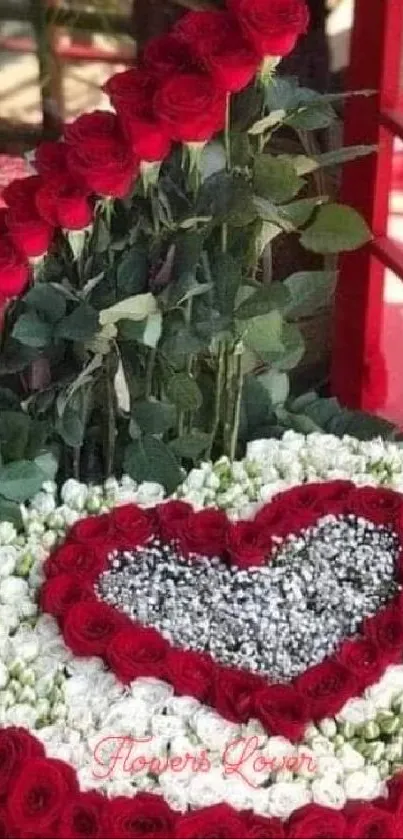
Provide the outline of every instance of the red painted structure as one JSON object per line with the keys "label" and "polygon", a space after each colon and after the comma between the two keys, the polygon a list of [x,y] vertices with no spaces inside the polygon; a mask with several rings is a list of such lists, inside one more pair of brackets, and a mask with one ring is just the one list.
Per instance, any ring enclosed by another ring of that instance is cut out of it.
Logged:
{"label": "red painted structure", "polygon": [[370,98],[353,97],[346,105],[345,118],[345,144],[369,143],[378,145],[379,153],[346,165],[344,172],[341,200],[354,206],[363,213],[374,233],[374,240],[367,246],[342,258],[336,296],[335,327],[332,372],[332,391],[344,405],[354,408],[374,409],[380,406],[385,398],[386,374],[380,348],[383,304],[383,286],[385,267],[389,268],[403,280],[403,246],[387,236],[387,228],[392,177],[393,142],[395,137],[403,138],[403,110],[398,112],[401,57],[403,45],[403,0],[355,0],[355,16],[352,37],[350,68],[347,78],[347,90],[371,89],[377,92]]}

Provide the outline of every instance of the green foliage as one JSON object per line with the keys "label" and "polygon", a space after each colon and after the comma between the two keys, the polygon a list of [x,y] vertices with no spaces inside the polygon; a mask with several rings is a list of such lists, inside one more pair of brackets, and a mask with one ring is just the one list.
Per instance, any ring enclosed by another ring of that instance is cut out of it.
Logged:
{"label": "green foliage", "polygon": [[[362,246],[371,237],[368,227],[354,209],[331,202],[326,194],[317,196],[312,177],[320,168],[334,167],[374,151],[373,147],[355,146],[318,154],[286,153],[281,147],[281,128],[300,136],[327,126],[337,117],[334,107],[340,97],[325,96],[300,87],[295,79],[274,76],[269,85],[253,84],[231,99],[229,135],[216,137],[201,150],[176,148],[160,168],[139,178],[131,194],[122,200],[98,199],[92,228],[75,232],[57,231],[53,252],[35,266],[35,280],[27,292],[10,306],[2,339],[0,376],[8,376],[0,390],[0,515],[18,516],[18,504],[36,491],[55,467],[54,450],[62,450],[60,477],[85,475],[89,458],[98,458],[96,473],[127,470],[136,480],[160,480],[170,492],[175,489],[186,467],[202,458],[228,453],[233,458],[238,444],[258,435],[280,434],[287,424],[308,430],[318,426],[311,405],[293,407],[288,375],[305,354],[304,342],[296,321],[332,300],[336,274],[326,271],[298,271],[283,282],[261,282],[259,260],[264,248],[278,237],[287,249],[289,236],[298,235],[302,247],[323,255]],[[338,414],[325,418],[337,434],[347,420]],[[206,6],[205,0],[180,0],[187,7]],[[16,392],[9,388],[9,377],[21,375]],[[44,382],[38,384],[38,370],[42,370]],[[325,415],[323,403],[316,408]],[[354,417],[346,425],[354,428]]]}

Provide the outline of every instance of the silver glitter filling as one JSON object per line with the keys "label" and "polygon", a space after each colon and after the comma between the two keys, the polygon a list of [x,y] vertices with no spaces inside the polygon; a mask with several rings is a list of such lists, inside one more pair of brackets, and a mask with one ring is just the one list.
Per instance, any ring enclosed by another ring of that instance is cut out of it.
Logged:
{"label": "silver glitter filling", "polygon": [[156,628],[174,645],[187,649],[209,652],[219,663],[269,675],[274,680],[287,681],[332,654],[343,640],[356,634],[364,618],[375,614],[400,588],[395,579],[395,568],[400,545],[397,535],[389,529],[350,515],[322,517],[315,526],[285,538],[265,566],[246,570],[229,567],[222,559],[199,556],[184,558],[175,546],[153,541],[142,547],[110,557],[110,568],[100,577],[96,590],[100,598],[144,625]]}

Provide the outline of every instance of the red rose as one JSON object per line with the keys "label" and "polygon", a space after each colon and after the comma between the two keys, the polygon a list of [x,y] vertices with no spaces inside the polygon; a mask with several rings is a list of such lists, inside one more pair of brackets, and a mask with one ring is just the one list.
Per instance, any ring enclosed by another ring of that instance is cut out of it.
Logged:
{"label": "red rose", "polygon": [[218,712],[231,721],[245,723],[253,716],[254,700],[257,691],[261,685],[261,679],[254,674],[245,671],[229,668],[218,668],[215,673],[214,692],[215,699],[214,704]]}
{"label": "red rose", "polygon": [[176,693],[180,695],[189,695],[197,699],[202,702],[206,702],[209,700],[212,687],[213,675],[213,665],[211,661],[208,657],[192,651],[176,649],[173,649],[168,651],[165,661],[165,669],[166,676],[174,688]]}
{"label": "red rose", "polygon": [[297,506],[294,508],[286,499],[277,500],[277,498],[261,509],[255,518],[254,523],[257,530],[260,534],[260,538],[270,545],[273,536],[285,538],[291,533],[295,533],[303,529],[311,526],[317,521],[318,513],[314,510],[306,509]]}
{"label": "red rose", "polygon": [[107,798],[96,792],[91,791],[89,792],[80,792],[68,801],[62,813],[57,834],[60,839],[86,839],[89,837],[96,839],[102,839],[105,835],[105,827],[103,818],[107,804]]}
{"label": "red rose", "polygon": [[46,581],[42,587],[41,591],[40,600],[41,610],[57,617],[63,617],[73,604],[81,601],[95,599],[95,594],[89,583],[84,580],[78,575],[62,573]]}
{"label": "red rose", "polygon": [[269,685],[256,693],[254,697],[254,709],[253,714],[270,734],[283,736],[293,741],[300,740],[309,718],[307,703],[304,700],[291,685]]}
{"label": "red rose", "polygon": [[58,760],[46,758],[34,758],[25,762],[9,793],[7,801],[7,810],[19,830],[23,832],[36,831],[41,835],[55,822],[72,793],[76,791],[78,787],[75,772],[70,767]]}
{"label": "red rose", "polygon": [[50,224],[69,230],[81,230],[87,227],[92,223],[94,215],[94,209],[86,194],[67,177],[65,183],[57,187],[53,184],[46,184],[38,190],[36,197],[36,207],[41,217]]}
{"label": "red rose", "polygon": [[260,56],[283,56],[292,51],[300,35],[307,31],[309,23],[309,12],[304,0],[253,0],[228,0],[228,6],[238,20],[242,30]]}
{"label": "red rose", "polygon": [[354,804],[348,818],[347,836],[352,839],[383,839],[397,839],[400,834],[397,830],[397,825],[393,815],[385,810],[381,809],[366,802],[365,804]]}
{"label": "red rose", "polygon": [[9,211],[7,218],[7,225],[10,236],[15,246],[28,258],[38,257],[44,255],[48,250],[53,237],[54,229],[37,214],[33,214],[29,207],[19,207]]}
{"label": "red rose", "polygon": [[184,143],[209,141],[215,133],[223,128],[225,121],[226,98],[224,92],[218,88],[214,81],[210,76],[200,73],[174,73],[161,84],[154,97],[154,107],[171,138]]}
{"label": "red rose", "polygon": [[110,514],[110,523],[113,534],[113,541],[117,549],[128,550],[144,545],[153,534],[152,518],[143,510],[134,504],[128,504],[117,508]]}
{"label": "red rose", "polygon": [[332,809],[315,804],[308,804],[292,815],[288,823],[288,828],[287,835],[293,839],[341,839],[346,835],[346,822],[343,814]]}
{"label": "red rose", "polygon": [[174,31],[200,58],[213,77],[218,86],[228,92],[237,92],[246,87],[257,73],[260,60],[248,41],[244,37],[234,18],[225,11],[201,11],[189,12],[180,19]]}
{"label": "red rose", "polygon": [[46,576],[50,578],[63,573],[72,574],[88,582],[95,581],[107,567],[107,549],[103,546],[94,544],[94,546],[71,542],[67,542],[56,550],[46,561],[44,568]]}
{"label": "red rose", "polygon": [[29,265],[25,258],[17,249],[9,237],[5,237],[0,239],[0,297],[5,298],[14,297],[20,295],[24,290],[28,284],[30,271]]}
{"label": "red rose", "polygon": [[379,649],[380,653],[383,657],[385,663],[400,662],[403,649],[403,611],[392,602],[389,606],[378,612],[375,617],[367,620],[364,625],[366,635],[375,642]]}
{"label": "red rose", "polygon": [[112,839],[171,839],[174,835],[177,816],[169,807],[161,797],[145,793],[138,793],[134,798],[118,797],[108,802],[107,815],[109,830],[107,834]]}
{"label": "red rose", "polygon": [[81,179],[86,188],[102,196],[125,197],[129,192],[138,173],[138,164],[123,136],[117,116],[108,112],[96,111],[90,114],[84,114],[65,128],[65,140],[70,147],[68,153],[68,164],[69,170],[74,178]]}
{"label": "red rose", "polygon": [[111,536],[112,529],[111,518],[107,513],[99,516],[92,516],[78,521],[71,529],[69,533],[69,538],[81,543],[94,545],[99,544],[104,544]]}
{"label": "red rose", "polygon": [[211,508],[191,513],[185,522],[182,530],[181,539],[181,543],[188,552],[208,556],[221,556],[225,549],[227,533],[229,524],[226,514],[222,511]]}
{"label": "red rose", "polygon": [[247,568],[264,565],[269,558],[272,548],[271,538],[268,531],[266,532],[257,528],[255,522],[245,521],[241,521],[230,525],[227,536],[227,545],[231,560],[231,562],[242,568]]}
{"label": "red rose", "polygon": [[64,186],[66,180],[67,166],[68,147],[66,143],[62,142],[48,141],[43,141],[37,148],[35,154],[35,167],[38,173],[42,177],[44,185],[51,186],[56,189]]}
{"label": "red rose", "polygon": [[200,63],[197,62],[192,51],[185,42],[171,33],[168,33],[151,39],[145,47],[142,54],[141,59],[142,63],[147,71],[158,78],[165,78],[170,74],[174,72],[188,72],[193,70],[197,72],[200,68]]}
{"label": "red rose", "polygon": [[358,688],[355,675],[339,662],[328,659],[310,668],[296,679],[295,685],[299,693],[308,703],[311,717],[314,721],[328,716],[332,716],[338,712],[348,699],[357,694]]}
{"label": "red rose", "polygon": [[340,650],[338,657],[341,663],[355,674],[357,681],[359,694],[367,687],[375,683],[380,678],[384,671],[387,662],[384,657],[383,652],[371,638],[361,638],[357,640],[348,640],[344,642]]}
{"label": "red rose", "polygon": [[245,831],[244,836],[248,839],[285,839],[286,835],[283,824],[279,818],[268,818],[261,816],[251,814],[246,817]]}
{"label": "red rose", "polygon": [[107,660],[111,668],[122,682],[127,683],[139,677],[161,677],[163,673],[165,660],[168,648],[168,642],[155,629],[131,626],[114,635],[106,650]]}
{"label": "red rose", "polygon": [[194,811],[179,817],[175,835],[176,839],[238,839],[245,836],[245,826],[242,817],[234,810],[226,804],[220,804]]}
{"label": "red rose", "polygon": [[14,836],[17,836],[17,832],[12,823],[9,816],[3,808],[0,808],[0,839],[13,839]]}
{"label": "red rose", "polygon": [[186,522],[193,510],[192,506],[185,502],[172,500],[158,506],[157,511],[159,527],[163,541],[170,542],[177,539],[180,535]]}
{"label": "red rose", "polygon": [[403,814],[403,773],[401,772],[393,777],[388,781],[388,795],[386,799],[382,799],[382,803],[385,807],[387,809],[398,814]]}
{"label": "red rose", "polygon": [[24,760],[44,756],[45,753],[42,744],[38,741],[24,729],[17,727],[9,727],[0,730],[0,798],[3,798],[7,791],[19,772],[22,764]]}
{"label": "red rose", "polygon": [[123,130],[135,154],[142,160],[151,162],[163,160],[169,153],[171,146],[171,141],[166,129],[159,118],[159,114],[154,111],[153,102],[157,86],[156,78],[146,70],[136,67],[112,77],[104,87],[121,120]]}
{"label": "red rose", "polygon": [[42,179],[37,175],[16,179],[5,187],[2,193],[2,197],[6,205],[10,208],[18,206],[28,206],[33,209],[35,205],[35,196],[39,188],[42,184]]}
{"label": "red rose", "polygon": [[84,601],[73,605],[67,613],[63,627],[64,638],[67,645],[76,656],[102,656],[105,652],[112,639],[127,623],[124,617],[113,608],[104,603],[96,601]]}
{"label": "red rose", "polygon": [[352,492],[349,501],[350,512],[370,520],[376,524],[392,524],[400,517],[402,510],[402,496],[392,490],[380,488],[366,487],[361,487]]}

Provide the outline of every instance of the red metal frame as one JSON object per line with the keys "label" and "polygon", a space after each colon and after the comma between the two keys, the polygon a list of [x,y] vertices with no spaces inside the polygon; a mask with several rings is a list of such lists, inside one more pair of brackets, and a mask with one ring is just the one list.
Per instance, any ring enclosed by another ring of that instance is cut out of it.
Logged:
{"label": "red metal frame", "polygon": [[403,114],[396,111],[399,94],[399,81],[403,32],[403,0],[370,0],[370,10],[368,0],[355,0],[355,12],[347,86],[349,90],[372,89],[377,91],[374,97],[366,98],[354,97],[347,103],[345,115],[345,144],[368,143],[378,145],[378,153],[345,166],[342,189],[342,200],[362,212],[374,233],[374,241],[357,252],[343,256],[340,262],[340,272],[336,295],[335,326],[332,369],[332,391],[344,405],[353,408],[372,408],[376,406],[376,376],[374,370],[379,369],[383,303],[383,285],[385,265],[403,279],[403,248],[387,237],[387,228],[392,175],[393,137],[403,137]]}

